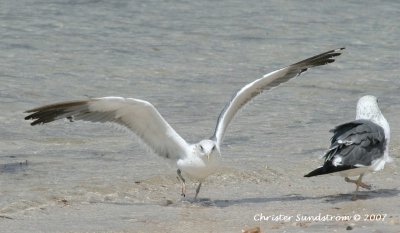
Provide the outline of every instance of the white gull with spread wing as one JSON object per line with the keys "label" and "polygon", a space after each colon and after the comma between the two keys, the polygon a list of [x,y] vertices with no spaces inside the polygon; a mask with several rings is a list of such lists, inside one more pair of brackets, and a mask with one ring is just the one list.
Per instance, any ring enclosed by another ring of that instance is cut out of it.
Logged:
{"label": "white gull with spread wing", "polygon": [[185,196],[185,181],[182,176],[181,171],[200,182],[196,190],[195,200],[196,199],[203,181],[210,175],[216,172],[218,168],[218,162],[220,155],[220,148],[224,137],[225,131],[239,109],[260,93],[273,88],[296,77],[308,69],[317,66],[323,65],[334,62],[334,58],[342,53],[343,48],[339,48],[309,58],[269,73],[258,79],[246,85],[238,91],[226,105],[219,116],[214,133],[210,139],[205,139],[195,144],[191,144],[185,141],[166,121],[152,104],[144,100],[131,98],[115,97],[92,98],[85,100],[57,103],[36,108],[26,111],[29,115],[24,119],[29,120],[33,120],[32,125],[42,124],[65,118],[71,121],[81,120],[95,122],[112,122],[126,127],[132,131],[149,147],[158,155],[165,158],[177,160],[178,176],[182,184],[182,195]]}

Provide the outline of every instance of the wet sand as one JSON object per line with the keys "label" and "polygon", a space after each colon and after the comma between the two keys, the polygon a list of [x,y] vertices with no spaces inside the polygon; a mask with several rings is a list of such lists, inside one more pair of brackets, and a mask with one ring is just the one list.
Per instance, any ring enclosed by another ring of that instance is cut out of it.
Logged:
{"label": "wet sand", "polygon": [[171,171],[168,176],[155,176],[147,179],[134,181],[127,179],[116,181],[125,183],[125,185],[117,184],[119,189],[113,189],[111,182],[100,187],[95,184],[86,186],[84,193],[54,196],[52,202],[42,206],[36,206],[15,212],[1,215],[0,226],[8,232],[180,232],[239,232],[259,226],[262,232],[347,232],[397,232],[400,226],[400,220],[397,209],[400,191],[398,167],[390,163],[384,171],[367,176],[364,180],[374,186],[371,191],[361,190],[358,201],[351,201],[354,185],[346,183],[340,176],[324,176],[308,179],[302,177],[305,171],[309,170],[310,164],[317,165],[319,161],[311,159],[304,159],[297,164],[274,161],[274,165],[255,170],[230,169],[226,168],[223,173],[209,177],[201,190],[199,200],[193,201],[195,186],[193,182],[188,183],[188,194],[186,198],[180,197],[180,185]]}

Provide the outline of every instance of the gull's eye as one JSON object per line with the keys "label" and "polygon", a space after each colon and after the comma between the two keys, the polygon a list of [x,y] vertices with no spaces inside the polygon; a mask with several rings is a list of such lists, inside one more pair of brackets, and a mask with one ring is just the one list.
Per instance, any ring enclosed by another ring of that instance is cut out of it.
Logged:
{"label": "gull's eye", "polygon": [[200,150],[203,151],[204,151],[204,149],[202,145],[200,145]]}

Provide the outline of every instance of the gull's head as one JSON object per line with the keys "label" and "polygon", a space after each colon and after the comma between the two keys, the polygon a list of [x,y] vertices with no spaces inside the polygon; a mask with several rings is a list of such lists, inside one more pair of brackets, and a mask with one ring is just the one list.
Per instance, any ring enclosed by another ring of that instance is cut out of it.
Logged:
{"label": "gull's head", "polygon": [[216,142],[212,140],[203,140],[196,144],[196,149],[198,153],[201,158],[207,158],[207,162],[208,161],[216,155],[220,154],[219,153],[219,152]]}
{"label": "gull's head", "polygon": [[362,97],[358,100],[356,114],[356,119],[374,120],[381,116],[381,112],[378,106],[378,101],[377,97],[371,95],[367,95]]}
{"label": "gull's head", "polygon": [[381,112],[378,106],[378,101],[377,97],[369,95],[360,98],[357,105],[357,111],[356,120],[360,119],[369,120],[378,125],[382,127],[384,131],[386,141],[385,158],[386,161],[389,162],[392,160],[389,156],[388,148],[390,140],[390,128],[389,124]]}

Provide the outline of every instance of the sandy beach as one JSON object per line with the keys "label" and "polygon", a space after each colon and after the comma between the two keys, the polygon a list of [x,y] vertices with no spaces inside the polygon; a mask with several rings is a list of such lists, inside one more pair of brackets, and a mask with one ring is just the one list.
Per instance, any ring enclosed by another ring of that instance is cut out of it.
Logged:
{"label": "sandy beach", "polygon": [[[94,186],[79,195],[71,196],[54,196],[52,201],[42,206],[29,203],[14,208],[24,209],[15,213],[2,215],[1,226],[7,232],[84,232],[228,232],[238,232],[256,227],[260,228],[262,232],[348,232],[396,232],[400,224],[397,208],[399,195],[398,184],[399,175],[395,166],[388,166],[385,171],[369,176],[366,180],[375,186],[372,191],[361,191],[357,201],[350,201],[354,186],[346,183],[339,177],[329,176],[312,179],[305,179],[298,175],[314,160],[305,160],[300,166],[292,164],[285,166],[281,164],[276,165],[281,171],[267,168],[253,171],[227,170],[222,174],[210,177],[203,190],[199,201],[193,203],[194,185],[190,185],[188,199],[182,199],[179,195],[180,186],[173,175],[152,177],[148,179],[134,182],[125,179],[124,189],[115,190],[106,185],[100,188]],[[283,177],[282,170],[286,171]]]}

